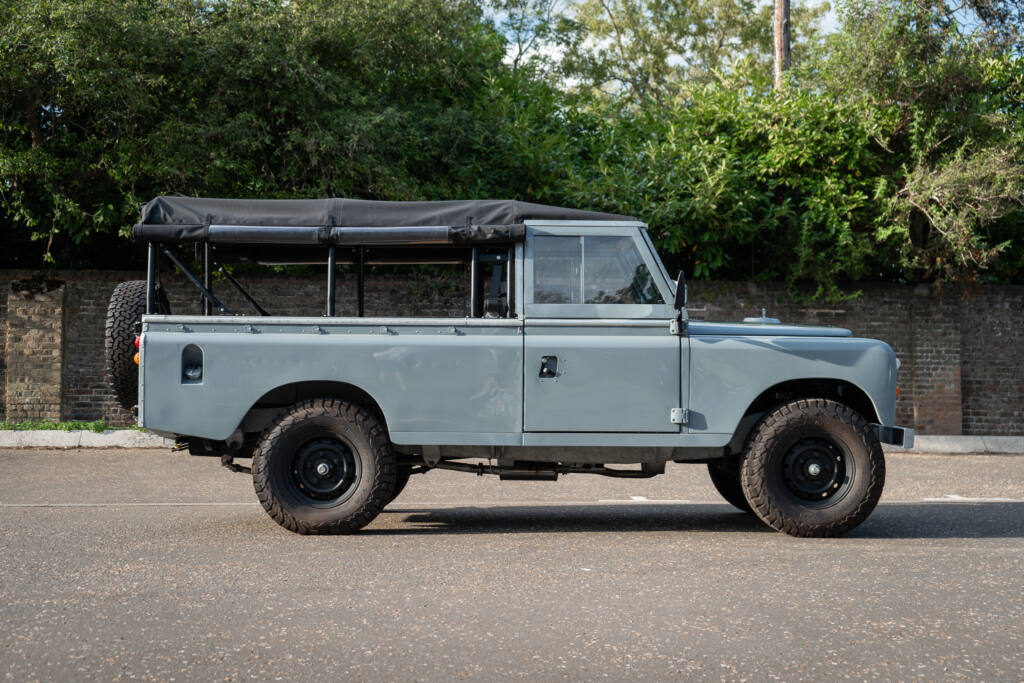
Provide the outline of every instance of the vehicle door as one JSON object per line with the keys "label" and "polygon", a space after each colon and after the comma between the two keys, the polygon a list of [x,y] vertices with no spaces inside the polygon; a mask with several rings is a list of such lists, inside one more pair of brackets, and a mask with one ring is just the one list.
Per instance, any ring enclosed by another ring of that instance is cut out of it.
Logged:
{"label": "vehicle door", "polygon": [[669,418],[673,409],[681,407],[681,337],[671,329],[675,318],[669,282],[643,231],[635,223],[613,226],[529,225],[524,260],[524,432],[678,432],[681,427]]}

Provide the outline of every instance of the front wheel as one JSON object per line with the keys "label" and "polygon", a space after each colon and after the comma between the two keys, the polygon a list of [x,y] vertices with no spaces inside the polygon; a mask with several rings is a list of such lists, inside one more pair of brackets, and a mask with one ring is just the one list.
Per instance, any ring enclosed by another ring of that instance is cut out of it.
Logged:
{"label": "front wheel", "polygon": [[743,455],[740,478],[744,494],[755,514],[772,528],[794,536],[807,537],[828,537],[842,535],[859,525],[876,506],[884,486],[885,466],[882,450],[876,434],[864,418],[847,406],[824,399],[795,401],[781,406],[765,416],[754,429]]}
{"label": "front wheel", "polygon": [[355,405],[332,399],[320,399],[299,403],[267,429],[254,453],[252,471],[255,490],[265,511],[283,527],[300,534],[338,534],[355,532],[373,520],[388,502],[395,486],[396,470],[395,457],[383,426],[373,414]]}

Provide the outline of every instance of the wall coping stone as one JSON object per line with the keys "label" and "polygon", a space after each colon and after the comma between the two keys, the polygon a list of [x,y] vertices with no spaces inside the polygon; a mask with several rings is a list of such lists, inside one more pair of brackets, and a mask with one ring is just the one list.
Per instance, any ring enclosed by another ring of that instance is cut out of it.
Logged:
{"label": "wall coping stone", "polygon": [[174,444],[173,440],[164,438],[152,433],[135,430],[108,430],[100,433],[84,430],[73,431],[55,430],[0,430],[0,448],[54,448],[58,449],[75,448],[170,448]]}

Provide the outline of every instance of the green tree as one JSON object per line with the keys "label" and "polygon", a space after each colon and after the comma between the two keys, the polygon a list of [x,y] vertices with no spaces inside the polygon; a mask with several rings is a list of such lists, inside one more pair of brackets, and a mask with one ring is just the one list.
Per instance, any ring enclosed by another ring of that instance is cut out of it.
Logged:
{"label": "green tree", "polygon": [[[575,0],[570,2],[562,33],[573,38],[567,41],[562,67],[566,76],[600,92],[626,94],[629,101],[660,100],[665,102],[697,85],[724,78],[740,62],[746,62],[746,69],[770,70],[772,55],[772,3],[761,0]],[[798,62],[811,55],[819,39],[819,21],[828,8],[827,3],[794,3],[793,18],[794,59]]]}
{"label": "green tree", "polygon": [[60,0],[16,0],[0,6],[0,191],[3,249],[8,262],[35,266],[43,252],[62,266],[128,263],[123,236],[137,215],[137,205],[157,194],[268,197],[349,196],[398,199],[517,194],[507,183],[524,175],[516,169],[506,116],[519,123],[546,118],[508,100],[527,91],[543,108],[553,101],[545,85],[513,73],[504,62],[506,43],[475,3],[459,0],[356,0],[346,3],[274,0],[240,2]]}
{"label": "green tree", "polygon": [[652,105],[637,115],[608,126],[592,138],[585,155],[594,157],[595,163],[580,167],[568,187],[575,202],[645,217],[663,253],[693,276],[789,280],[790,284],[813,283],[815,296],[843,297],[841,284],[875,274],[886,259],[878,257],[872,224],[879,208],[871,198],[883,155],[855,104],[793,89],[781,98],[772,91],[770,75],[761,72],[740,81],[740,76],[695,88],[692,97],[667,109]]}
{"label": "green tree", "polygon": [[[841,5],[844,30],[833,38],[829,56],[816,76],[833,96],[862,103],[864,120],[870,120],[877,143],[887,152],[874,196],[885,206],[876,220],[878,239],[891,244],[905,277],[944,280],[974,280],[990,269],[1005,250],[1019,251],[1022,200],[1024,196],[1024,150],[1019,132],[1022,116],[1020,80],[1024,59],[1007,47],[1016,28],[1007,23],[996,23],[998,4],[981,0],[975,4],[919,1],[852,2]],[[980,21],[972,11],[991,18],[988,23]]]}

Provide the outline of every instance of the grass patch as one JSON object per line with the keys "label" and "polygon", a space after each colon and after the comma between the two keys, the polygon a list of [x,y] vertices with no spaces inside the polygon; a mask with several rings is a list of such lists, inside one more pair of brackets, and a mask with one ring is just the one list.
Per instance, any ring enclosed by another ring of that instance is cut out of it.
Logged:
{"label": "grass patch", "polygon": [[59,422],[43,421],[0,422],[0,430],[26,431],[43,430],[74,431],[88,431],[98,433],[110,430],[121,430],[126,429],[138,431],[144,431],[136,425],[125,427],[117,427],[110,425],[103,420],[87,421],[76,420]]}

